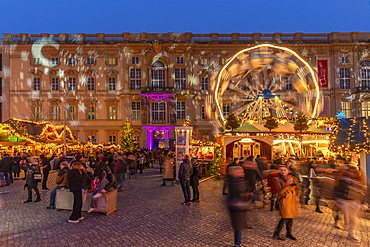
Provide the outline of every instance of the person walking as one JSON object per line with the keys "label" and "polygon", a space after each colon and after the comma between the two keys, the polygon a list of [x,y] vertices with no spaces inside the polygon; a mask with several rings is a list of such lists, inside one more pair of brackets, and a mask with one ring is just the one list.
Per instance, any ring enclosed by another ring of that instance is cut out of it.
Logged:
{"label": "person walking", "polygon": [[127,163],[129,168],[129,179],[131,179],[131,175],[135,175],[135,178],[137,178],[137,176],[135,172],[136,164],[135,156],[133,154],[129,154],[127,159]]}
{"label": "person walking", "polygon": [[192,157],[191,161],[193,168],[193,172],[190,178],[190,184],[192,188],[193,192],[193,199],[190,201],[195,202],[199,202],[199,180],[202,176],[201,175],[199,163],[197,162],[196,158]]}
{"label": "person walking", "polygon": [[185,201],[182,203],[180,204],[185,205],[190,205],[190,178],[192,174],[192,167],[190,163],[189,156],[187,155],[185,155],[185,157],[179,168],[179,173],[178,177],[180,181],[181,187],[184,195]]}
{"label": "person walking", "polygon": [[38,189],[38,181],[34,178],[34,174],[36,173],[40,173],[40,168],[38,159],[35,157],[28,157],[27,160],[27,165],[26,178],[26,182],[24,186],[26,188],[27,186],[28,192],[28,199],[23,203],[27,203],[32,202],[32,190],[33,188],[37,196],[36,200],[33,202],[37,202],[41,201],[40,193]]}
{"label": "person walking", "polygon": [[278,195],[279,210],[282,218],[279,222],[275,230],[273,235],[273,239],[280,240],[285,240],[284,236],[280,236],[280,232],[286,223],[286,237],[292,240],[297,240],[292,234],[293,226],[293,219],[301,216],[301,213],[299,205],[299,201],[301,189],[298,179],[289,174],[291,172],[287,166],[280,166],[279,170],[281,176],[272,178],[275,185]]}
{"label": "person walking", "polygon": [[349,219],[348,239],[355,242],[362,242],[357,235],[356,237],[356,230],[358,226],[359,221],[358,216],[360,210],[361,202],[364,200],[366,192],[366,187],[361,183],[360,178],[360,174],[355,166],[349,166],[347,170],[344,171],[342,175],[339,179],[338,184],[335,188],[336,203],[339,210],[343,212],[344,216]]}
{"label": "person walking", "polygon": [[20,176],[20,168],[21,170],[20,162],[22,159],[19,152],[18,154],[17,152],[15,159],[14,157],[15,165],[13,167],[14,179],[18,180]]}
{"label": "person walking", "polygon": [[78,223],[79,221],[84,219],[85,218],[81,216],[82,202],[82,189],[83,189],[85,185],[86,173],[84,172],[84,168],[82,164],[79,162],[74,162],[71,167],[71,170],[67,173],[68,184],[70,191],[73,192],[74,197],[73,210],[73,211],[68,221],[70,223]]}
{"label": "person walking", "polygon": [[47,186],[47,182],[50,170],[51,170],[51,166],[50,162],[54,159],[55,155],[55,151],[50,159],[49,159],[43,154],[40,155],[41,163],[42,161],[43,172],[42,189],[42,191],[46,191],[48,190]]}
{"label": "person walking", "polygon": [[118,192],[122,191],[123,184],[125,177],[126,171],[127,173],[127,159],[126,155],[122,156],[123,155],[118,155],[117,159],[119,164],[119,168],[117,172],[117,179],[118,187],[117,185],[118,190],[117,190]]}
{"label": "person walking", "polygon": [[172,184],[170,185],[174,185],[174,177],[173,168],[172,159],[166,154],[164,158],[163,164],[162,165],[164,170],[163,177],[163,182],[161,186],[165,186],[166,184],[166,180],[168,181],[172,181]]}
{"label": "person walking", "polygon": [[252,193],[248,193],[247,185],[244,174],[244,169],[237,164],[237,157],[234,161],[227,166],[226,171],[229,187],[229,192],[228,205],[230,213],[231,220],[232,226],[234,230],[234,247],[240,247],[242,239],[242,230],[247,226],[245,225],[246,211],[248,210],[245,205],[248,200],[252,201]]}

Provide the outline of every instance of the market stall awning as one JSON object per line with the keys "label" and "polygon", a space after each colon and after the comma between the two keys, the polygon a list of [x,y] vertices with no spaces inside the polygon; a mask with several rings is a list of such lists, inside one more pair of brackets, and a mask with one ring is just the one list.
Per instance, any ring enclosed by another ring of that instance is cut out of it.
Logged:
{"label": "market stall awning", "polygon": [[243,125],[234,130],[234,132],[252,133],[262,132],[261,130],[249,124],[244,124],[246,125]]}

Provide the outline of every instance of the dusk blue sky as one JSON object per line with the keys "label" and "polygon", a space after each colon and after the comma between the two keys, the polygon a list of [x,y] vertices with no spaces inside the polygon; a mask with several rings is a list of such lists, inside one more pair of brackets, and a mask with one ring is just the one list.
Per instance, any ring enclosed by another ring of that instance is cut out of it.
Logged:
{"label": "dusk blue sky", "polygon": [[0,28],[1,38],[3,33],[27,33],[31,34],[48,33],[54,34],[61,33],[84,33],[91,34],[100,33],[113,34],[125,32],[136,33],[144,32],[153,33],[165,33],[170,32],[181,33],[185,32],[200,33],[292,33],[298,32],[309,33],[346,32],[370,32],[370,7],[369,0],[232,0],[215,0],[211,1],[191,0],[180,1],[172,0],[157,0],[153,1],[135,0],[130,1],[122,0],[65,0],[61,1],[47,0],[28,1],[22,0],[1,1]]}

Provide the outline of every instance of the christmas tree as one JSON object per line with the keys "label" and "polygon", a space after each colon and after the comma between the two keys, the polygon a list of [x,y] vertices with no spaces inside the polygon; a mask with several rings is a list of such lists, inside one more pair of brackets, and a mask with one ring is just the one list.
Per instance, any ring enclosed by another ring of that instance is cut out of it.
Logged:
{"label": "christmas tree", "polygon": [[240,126],[239,122],[236,116],[232,113],[228,115],[226,121],[225,128],[227,129],[231,129],[231,131],[232,131]]}
{"label": "christmas tree", "polygon": [[309,128],[308,125],[308,118],[301,113],[296,117],[294,125],[294,129],[301,132],[307,130]]}
{"label": "christmas tree", "polygon": [[124,124],[123,131],[122,129],[120,141],[122,146],[122,150],[125,152],[131,152],[136,150],[137,148],[138,150],[138,144],[134,134],[134,131],[130,123],[126,117],[126,121]]}
{"label": "christmas tree", "polygon": [[265,121],[264,127],[270,130],[271,133],[271,130],[277,128],[278,126],[278,121],[270,115],[270,117],[269,115],[266,119],[266,123]]}

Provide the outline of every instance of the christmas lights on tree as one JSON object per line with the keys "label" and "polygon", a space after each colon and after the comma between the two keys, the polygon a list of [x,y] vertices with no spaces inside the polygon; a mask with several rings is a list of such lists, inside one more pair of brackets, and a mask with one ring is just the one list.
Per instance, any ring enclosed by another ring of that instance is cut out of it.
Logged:
{"label": "christmas lights on tree", "polygon": [[137,149],[138,148],[138,144],[134,134],[134,131],[130,123],[126,117],[126,121],[124,124],[123,130],[122,130],[120,139],[122,151],[127,152],[131,152]]}

